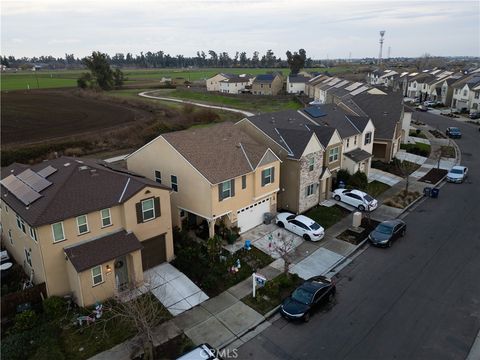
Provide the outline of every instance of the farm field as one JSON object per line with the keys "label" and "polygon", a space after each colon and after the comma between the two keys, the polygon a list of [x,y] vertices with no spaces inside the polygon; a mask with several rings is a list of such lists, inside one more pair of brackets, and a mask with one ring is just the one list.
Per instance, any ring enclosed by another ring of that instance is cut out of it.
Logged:
{"label": "farm field", "polygon": [[[76,79],[85,71],[79,70],[47,70],[49,69],[35,72],[27,71],[23,71],[15,73],[4,72],[0,74],[1,86],[1,91],[12,90],[18,90],[37,89],[50,88],[73,87],[77,86]],[[237,74],[247,73],[256,75],[270,71],[279,71],[286,75],[290,72],[288,68],[277,68],[273,69],[265,68],[203,68],[187,70],[185,69],[122,69],[128,80],[125,85],[130,86],[140,83],[146,83],[162,79],[162,77],[181,77],[191,81],[198,81],[212,76],[220,72],[227,72]],[[312,72],[316,71],[321,72],[327,71],[331,74],[342,73],[352,71],[352,67],[336,67],[332,68],[315,68],[307,69],[307,71]]]}

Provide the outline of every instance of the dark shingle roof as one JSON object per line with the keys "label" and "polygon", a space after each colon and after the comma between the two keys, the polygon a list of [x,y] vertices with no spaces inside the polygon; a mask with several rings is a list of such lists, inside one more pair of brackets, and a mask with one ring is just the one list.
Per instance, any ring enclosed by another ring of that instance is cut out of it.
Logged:
{"label": "dark shingle roof", "polygon": [[250,78],[248,77],[241,77],[237,76],[235,77],[231,77],[224,80],[219,81],[221,82],[228,83],[238,83],[249,82]]}
{"label": "dark shingle roof", "polygon": [[310,79],[300,75],[295,75],[297,76],[290,75],[288,78],[289,82],[292,83],[305,83]]}
{"label": "dark shingle roof", "polygon": [[124,169],[112,166],[100,160],[88,159],[79,159],[68,157],[62,157],[31,166],[15,163],[2,169],[2,179],[12,174],[16,175],[28,168],[36,172],[50,166],[58,170],[46,178],[53,184],[40,192],[42,197],[32,203],[27,207],[2,185],[1,189],[2,199],[31,226],[36,226],[53,223],[94,211],[111,207],[124,202],[147,186],[155,187],[169,190],[171,189]]}
{"label": "dark shingle roof", "polygon": [[142,249],[141,243],[133,233],[128,233],[124,230],[99,238],[64,248],[65,253],[78,273],[81,272],[119,257],[130,253],[134,251]]}
{"label": "dark shingle roof", "polygon": [[258,82],[267,83],[271,83],[274,79],[276,76],[276,74],[259,74],[261,75],[257,75],[254,81],[254,83],[260,83]]}
{"label": "dark shingle roof", "polygon": [[343,154],[352,160],[357,163],[361,161],[365,160],[373,156],[373,155],[362,149],[361,149],[358,148]]}
{"label": "dark shingle roof", "polygon": [[160,135],[168,142],[194,167],[211,183],[216,184],[249,173],[253,170],[250,164],[255,168],[268,149],[265,145],[258,143],[247,134],[229,122],[223,123],[204,128],[200,128],[173,132]]}

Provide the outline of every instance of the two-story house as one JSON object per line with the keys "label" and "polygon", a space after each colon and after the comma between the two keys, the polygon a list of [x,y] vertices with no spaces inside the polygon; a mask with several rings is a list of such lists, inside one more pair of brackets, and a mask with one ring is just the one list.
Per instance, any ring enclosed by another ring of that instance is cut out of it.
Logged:
{"label": "two-story house", "polygon": [[306,77],[301,75],[290,75],[287,77],[286,92],[290,94],[304,94],[306,91],[306,83],[310,79]]}
{"label": "two-story house", "polygon": [[251,78],[246,76],[240,77],[241,76],[237,76],[227,79],[223,80],[219,82],[220,86],[219,90],[221,93],[238,94],[245,92],[247,86],[251,84]]}
{"label": "two-story house", "polygon": [[216,91],[216,92],[220,91],[220,82],[228,79],[236,77],[236,75],[227,73],[219,73],[210,78],[206,79],[206,85],[207,91]]}
{"label": "two-story house", "polygon": [[280,161],[273,151],[266,146],[256,141],[231,123],[227,122],[207,127],[162,134],[127,157],[127,166],[131,170],[167,185],[174,190],[171,197],[173,225],[181,227],[184,220],[190,224],[197,224],[206,219],[209,227],[209,236],[213,237],[215,222],[224,221],[227,226],[238,226],[242,233],[262,223],[264,212],[275,212],[279,187]]}
{"label": "two-story house", "polygon": [[257,95],[277,95],[283,88],[283,76],[279,73],[275,72],[271,74],[263,74],[257,75],[252,84],[252,94]]}
{"label": "two-story house", "polygon": [[173,243],[170,206],[170,188],[127,171],[115,168],[101,161],[62,157],[31,166],[15,163],[2,169],[0,206],[3,210],[1,219],[3,243],[7,250],[32,278],[35,284],[45,282],[48,296],[72,294],[76,302],[83,307],[114,296],[117,292],[142,284],[143,272],[173,258]]}
{"label": "two-story house", "polygon": [[472,103],[478,103],[474,101],[476,96],[479,96],[474,94],[479,92],[473,89],[480,86],[480,76],[477,72],[460,79],[456,82],[452,84],[453,94],[451,107],[456,109],[460,111],[461,110],[465,109],[468,111],[472,111],[473,109]]}

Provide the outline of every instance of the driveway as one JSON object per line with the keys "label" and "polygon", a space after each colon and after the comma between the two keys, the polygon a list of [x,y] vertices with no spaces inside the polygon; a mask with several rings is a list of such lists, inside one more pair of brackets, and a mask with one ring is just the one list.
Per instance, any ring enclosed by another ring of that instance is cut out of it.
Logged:
{"label": "driveway", "polygon": [[221,106],[209,105],[201,103],[194,102],[186,100],[177,99],[166,97],[151,95],[153,93],[157,90],[144,92],[138,94],[139,96],[152,99],[182,103],[189,104],[201,107],[215,109],[232,112],[239,113],[244,115],[248,117],[250,116],[254,116],[255,114],[247,111],[231,108]]}
{"label": "driveway", "polygon": [[185,275],[169,263],[164,263],[160,265],[144,272],[144,279],[149,285],[149,289],[166,308],[171,314],[175,316],[209,299],[207,295]]}

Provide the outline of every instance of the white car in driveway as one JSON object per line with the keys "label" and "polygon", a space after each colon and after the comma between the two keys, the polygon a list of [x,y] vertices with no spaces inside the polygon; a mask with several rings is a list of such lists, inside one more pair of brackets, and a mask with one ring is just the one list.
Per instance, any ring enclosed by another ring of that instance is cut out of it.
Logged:
{"label": "white car in driveway", "polygon": [[333,193],[333,198],[338,201],[341,201],[354,207],[361,211],[371,211],[376,209],[378,205],[378,201],[366,193],[359,190],[351,189],[336,189]]}
{"label": "white car in driveway", "polygon": [[288,212],[279,213],[276,217],[276,224],[280,227],[284,228],[302,237],[306,240],[317,241],[321,240],[324,236],[324,228],[317,223],[313,220],[305,216],[301,215],[296,215]]}
{"label": "white car in driveway", "polygon": [[448,183],[449,182],[456,183],[461,183],[466,179],[468,172],[468,168],[463,166],[453,166],[451,170],[448,173],[446,178]]}

